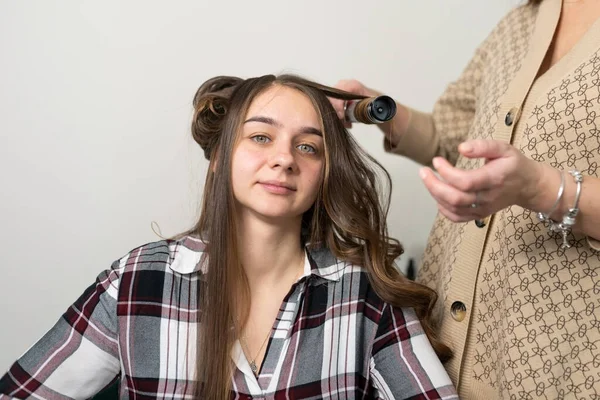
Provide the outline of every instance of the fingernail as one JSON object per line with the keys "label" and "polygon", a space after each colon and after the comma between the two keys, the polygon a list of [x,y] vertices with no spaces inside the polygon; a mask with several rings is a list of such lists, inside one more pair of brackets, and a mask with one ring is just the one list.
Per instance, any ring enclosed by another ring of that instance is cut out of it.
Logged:
{"label": "fingernail", "polygon": [[426,169],[425,168],[421,168],[419,171],[419,175],[421,179],[425,179],[427,175]]}
{"label": "fingernail", "polygon": [[432,162],[433,165],[436,170],[439,168],[440,164],[440,161],[437,157],[433,159]]}

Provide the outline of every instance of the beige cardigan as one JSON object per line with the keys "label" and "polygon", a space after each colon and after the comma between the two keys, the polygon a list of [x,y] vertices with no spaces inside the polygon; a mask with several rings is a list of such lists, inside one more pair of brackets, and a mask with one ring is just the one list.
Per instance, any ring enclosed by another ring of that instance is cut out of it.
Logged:
{"label": "beige cardigan", "polygon": [[[565,251],[559,249],[560,240],[538,222],[533,212],[513,205],[486,219],[484,227],[478,227],[474,222],[455,224],[439,215],[434,223],[418,278],[440,293],[441,337],[455,353],[447,368],[463,399],[544,399],[571,398],[600,399],[600,251],[600,242],[576,235],[573,247]],[[482,162],[459,157],[456,146],[468,137],[509,141],[527,156],[565,170],[575,167],[584,174],[598,177],[600,169],[600,20],[596,22],[577,45],[546,73],[535,79],[558,22],[561,6],[561,0],[544,0],[539,6],[527,5],[516,8],[504,18],[477,51],[459,79],[448,87],[430,115],[413,110],[408,132],[384,144],[387,151],[407,156],[423,164],[430,164],[434,156],[444,156],[462,168],[473,168]]]}

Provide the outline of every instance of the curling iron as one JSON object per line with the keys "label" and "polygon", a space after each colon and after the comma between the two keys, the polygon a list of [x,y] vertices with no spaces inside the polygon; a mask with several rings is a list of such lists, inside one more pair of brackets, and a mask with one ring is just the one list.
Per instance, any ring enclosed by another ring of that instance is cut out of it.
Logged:
{"label": "curling iron", "polygon": [[396,115],[396,103],[391,97],[384,95],[373,97],[360,100],[349,100],[344,103],[344,111],[346,120],[350,122],[357,122],[367,124],[379,124],[390,120]]}

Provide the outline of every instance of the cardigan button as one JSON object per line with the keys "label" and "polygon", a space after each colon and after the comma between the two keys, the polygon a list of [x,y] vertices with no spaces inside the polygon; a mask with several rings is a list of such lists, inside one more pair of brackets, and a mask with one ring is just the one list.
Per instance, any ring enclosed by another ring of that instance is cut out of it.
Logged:
{"label": "cardigan button", "polygon": [[463,321],[466,316],[466,311],[467,311],[466,307],[464,303],[459,301],[456,301],[452,303],[450,310],[452,317],[455,321],[459,322]]}
{"label": "cardigan button", "polygon": [[478,219],[474,220],[475,225],[479,228],[483,228],[488,224],[489,220],[489,216],[482,219]]}
{"label": "cardigan button", "polygon": [[517,118],[518,110],[515,108],[513,108],[509,110],[505,117],[505,119],[504,121],[506,126],[510,126],[513,125],[513,124]]}

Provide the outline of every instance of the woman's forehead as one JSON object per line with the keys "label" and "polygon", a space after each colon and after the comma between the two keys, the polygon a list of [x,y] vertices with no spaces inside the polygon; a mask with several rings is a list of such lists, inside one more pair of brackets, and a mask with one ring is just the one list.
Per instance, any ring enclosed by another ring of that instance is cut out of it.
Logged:
{"label": "woman's forehead", "polygon": [[274,114],[283,117],[301,117],[305,119],[309,118],[319,122],[318,113],[308,95],[297,89],[282,85],[277,84],[270,87],[257,95],[251,102],[247,112],[247,117],[265,114]]}

